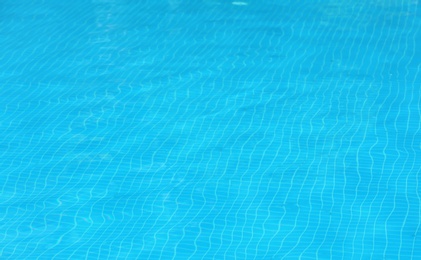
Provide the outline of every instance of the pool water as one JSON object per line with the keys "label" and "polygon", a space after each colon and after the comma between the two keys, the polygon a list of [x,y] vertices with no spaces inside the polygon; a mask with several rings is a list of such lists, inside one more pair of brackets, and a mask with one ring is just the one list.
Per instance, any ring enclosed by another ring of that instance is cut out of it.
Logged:
{"label": "pool water", "polygon": [[0,134],[0,259],[358,259],[421,259],[421,47],[421,4],[418,0],[292,1],[252,0],[236,1],[214,0],[111,0],[41,1],[5,0],[0,5]]}

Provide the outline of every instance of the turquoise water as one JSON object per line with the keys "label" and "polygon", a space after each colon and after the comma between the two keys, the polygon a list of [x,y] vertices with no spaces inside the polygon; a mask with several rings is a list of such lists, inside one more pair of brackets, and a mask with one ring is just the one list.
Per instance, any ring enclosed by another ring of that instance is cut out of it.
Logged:
{"label": "turquoise water", "polygon": [[13,0],[0,3],[0,226],[0,259],[376,259],[421,259],[420,219],[421,125],[421,3],[415,0],[297,1],[148,0],[144,1],[115,0],[33,1]]}

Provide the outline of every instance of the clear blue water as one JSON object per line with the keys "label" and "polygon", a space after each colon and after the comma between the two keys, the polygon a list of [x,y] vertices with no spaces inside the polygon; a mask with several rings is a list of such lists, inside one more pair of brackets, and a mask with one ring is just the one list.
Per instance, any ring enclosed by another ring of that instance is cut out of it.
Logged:
{"label": "clear blue water", "polygon": [[151,0],[141,1],[119,0],[34,1],[6,0],[0,3],[0,259],[369,259],[421,259],[421,176],[421,3],[416,0],[296,1]]}

